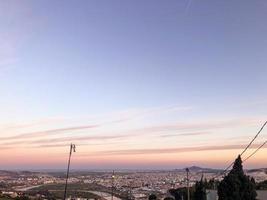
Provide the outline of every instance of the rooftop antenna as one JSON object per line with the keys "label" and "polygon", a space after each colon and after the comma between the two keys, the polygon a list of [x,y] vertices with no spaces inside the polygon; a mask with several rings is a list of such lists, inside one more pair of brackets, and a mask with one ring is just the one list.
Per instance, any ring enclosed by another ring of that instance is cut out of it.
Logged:
{"label": "rooftop antenna", "polygon": [[72,144],[71,142],[70,147],[69,157],[67,171],[66,180],[65,187],[64,196],[63,200],[66,200],[67,189],[69,174],[70,164],[72,152],[76,152],[76,148],[75,144]]}

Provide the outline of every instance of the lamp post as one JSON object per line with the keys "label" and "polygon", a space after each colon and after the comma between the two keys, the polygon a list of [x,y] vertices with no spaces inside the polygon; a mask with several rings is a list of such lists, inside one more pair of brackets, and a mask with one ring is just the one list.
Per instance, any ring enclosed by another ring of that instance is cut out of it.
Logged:
{"label": "lamp post", "polygon": [[189,168],[186,168],[187,178],[187,199],[190,200],[190,196],[189,183]]}
{"label": "lamp post", "polygon": [[76,148],[75,144],[70,143],[72,144],[70,144],[70,149],[68,163],[67,171],[66,180],[65,187],[64,196],[63,200],[66,200],[67,190],[68,181],[69,175],[70,164],[72,152],[76,152]]}

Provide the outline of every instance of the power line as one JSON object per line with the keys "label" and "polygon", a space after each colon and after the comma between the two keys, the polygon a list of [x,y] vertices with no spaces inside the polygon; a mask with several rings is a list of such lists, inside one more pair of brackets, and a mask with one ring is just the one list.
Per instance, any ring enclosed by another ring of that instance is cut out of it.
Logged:
{"label": "power line", "polygon": [[247,146],[242,152],[240,155],[241,157],[251,145],[255,140],[264,128],[267,123],[267,121],[266,121],[258,132],[255,136]]}
{"label": "power line", "polygon": [[[255,136],[254,137],[246,147],[241,153],[240,156],[242,156],[252,144],[256,139],[262,131],[266,125],[267,124],[267,120],[262,126]],[[214,176],[212,179],[218,178],[219,177],[223,175],[233,166],[234,162],[234,160],[230,165],[223,170],[223,172],[218,175]],[[260,146],[258,150],[254,151],[249,157],[251,157],[261,148],[266,144],[264,142],[264,144]],[[246,160],[249,158],[244,159]],[[266,142],[267,144],[267,141]]]}
{"label": "power line", "polygon": [[225,174],[229,169],[230,168],[231,168],[234,163],[234,160],[228,167],[223,170],[223,172],[222,172],[217,175],[211,178],[214,179],[215,179]]}
{"label": "power line", "polygon": [[247,157],[243,160],[243,162],[247,161],[249,159],[259,151],[267,142],[267,140],[261,145],[253,152]]}

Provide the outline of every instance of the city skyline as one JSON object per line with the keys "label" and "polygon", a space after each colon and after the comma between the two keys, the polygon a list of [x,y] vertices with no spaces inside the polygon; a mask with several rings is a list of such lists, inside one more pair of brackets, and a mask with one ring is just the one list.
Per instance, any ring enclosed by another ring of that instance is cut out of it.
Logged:
{"label": "city skyline", "polygon": [[[2,148],[0,156],[4,162],[0,162],[0,169],[65,169],[70,143],[76,143],[77,151],[73,156],[71,169],[172,169],[195,165],[205,167],[224,168],[240,153],[267,119],[266,66],[267,40],[266,11],[267,5],[266,1],[246,2],[240,0],[233,2],[184,0],[178,1],[118,1],[74,1],[59,2],[26,0],[28,1],[0,1],[0,93],[0,144]],[[244,164],[245,168],[255,168],[266,167],[266,146],[250,160]],[[254,150],[266,140],[266,129],[253,144]]]}

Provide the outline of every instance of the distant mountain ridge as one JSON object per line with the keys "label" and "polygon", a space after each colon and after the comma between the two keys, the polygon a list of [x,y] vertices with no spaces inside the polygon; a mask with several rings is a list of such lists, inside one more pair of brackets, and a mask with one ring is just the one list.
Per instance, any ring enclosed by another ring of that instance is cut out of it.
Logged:
{"label": "distant mountain ridge", "polygon": [[[34,171],[26,170],[28,171],[22,170],[0,170],[0,174],[1,176],[6,175],[19,175],[17,176],[24,174],[31,175],[29,174],[34,175],[42,173],[48,173],[58,172],[58,170],[53,171],[52,169],[50,172],[44,171]],[[223,171],[223,169],[205,168],[206,167],[194,166],[190,166],[192,167],[188,167],[188,168],[190,172],[199,173],[218,173]],[[168,171],[185,172],[186,170],[186,168],[180,168],[182,169],[166,170],[156,170],[152,169],[150,170],[146,169],[142,170],[141,169],[137,170],[130,170],[124,169],[126,170],[113,169],[117,172],[125,172],[123,173],[132,172],[161,172]],[[72,173],[78,173],[82,172],[84,173],[88,172],[92,173],[96,172],[97,173],[107,173],[112,171],[114,170],[73,170]],[[247,173],[262,173],[262,172],[267,174],[267,168],[258,168],[254,169],[245,169],[243,170]],[[65,173],[66,172],[62,170],[61,173]]]}
{"label": "distant mountain ridge", "polygon": [[[188,167],[188,168],[190,172],[199,173],[217,173],[222,171],[224,171],[220,169],[206,168],[201,167],[197,166],[190,166],[192,167]],[[178,171],[186,171],[187,168],[183,168],[185,169],[178,169]]]}
{"label": "distant mountain ridge", "polygon": [[[223,171],[225,171],[221,169],[205,168],[197,166],[190,166],[192,167],[188,167],[188,168],[190,172],[199,173],[218,173]],[[267,174],[267,168],[258,168],[254,169],[245,169],[243,170],[247,173],[258,173],[263,172]],[[175,171],[183,172],[184,171],[185,173],[186,169],[187,168],[182,168],[184,169],[175,169]]]}
{"label": "distant mountain ridge", "polygon": [[244,170],[248,173],[254,173],[265,172],[263,173],[267,174],[267,168],[257,168],[259,169],[254,169]]}

